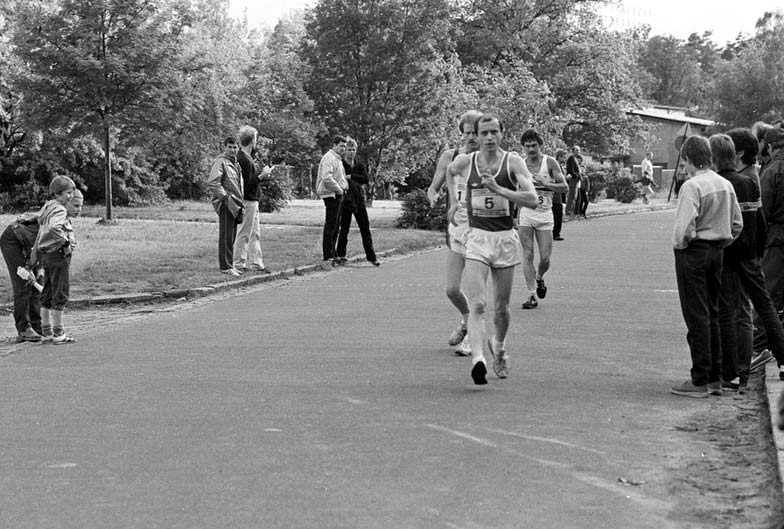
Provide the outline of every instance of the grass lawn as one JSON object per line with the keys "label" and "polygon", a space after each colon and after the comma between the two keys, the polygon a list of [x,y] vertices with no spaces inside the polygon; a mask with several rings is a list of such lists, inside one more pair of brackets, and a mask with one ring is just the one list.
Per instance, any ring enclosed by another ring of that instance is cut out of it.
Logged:
{"label": "grass lawn", "polygon": [[[209,203],[175,202],[165,206],[138,208],[113,208],[113,217],[120,222],[115,227],[96,224],[106,211],[101,206],[88,206],[74,223],[77,242],[71,269],[71,297],[78,298],[116,294],[163,291],[196,287],[228,280],[218,269],[217,254],[218,225],[217,216]],[[280,212],[262,215],[261,234],[265,265],[272,271],[321,262],[321,239],[324,209],[322,201],[295,200]],[[414,250],[434,245],[443,241],[442,233],[394,228],[394,223],[400,212],[399,204],[391,201],[376,201],[368,211],[376,252],[393,249]],[[349,237],[348,256],[362,253],[361,239],[354,221]],[[10,281],[6,274],[0,274],[0,296],[9,304],[12,300]],[[0,215],[1,230],[13,221],[16,215]]]}

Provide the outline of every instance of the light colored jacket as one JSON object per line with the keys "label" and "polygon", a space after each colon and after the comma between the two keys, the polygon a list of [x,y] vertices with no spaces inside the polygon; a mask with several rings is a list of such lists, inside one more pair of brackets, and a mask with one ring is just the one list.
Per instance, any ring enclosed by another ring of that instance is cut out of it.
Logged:
{"label": "light colored jacket", "polygon": [[717,242],[726,247],[739,236],[743,228],[742,215],[735,191],[731,183],[713,171],[707,170],[697,174],[686,181],[680,189],[673,232],[673,248],[684,249],[694,240]]}
{"label": "light colored jacket", "polygon": [[66,207],[54,200],[49,200],[38,213],[39,232],[32,250],[30,259],[31,263],[35,263],[40,259],[40,255],[44,253],[53,253],[67,247],[69,254],[76,245],[73,226],[68,216]]}
{"label": "light colored jacket", "polygon": [[331,148],[322,158],[319,165],[317,179],[316,192],[319,198],[333,198],[340,194],[348,188],[348,183],[345,176],[342,160]]}
{"label": "light colored jacket", "polygon": [[207,186],[212,196],[212,204],[216,212],[219,212],[221,204],[225,204],[234,217],[243,204],[243,182],[239,165],[236,160],[229,159],[225,154],[222,154],[214,160],[207,182]]}

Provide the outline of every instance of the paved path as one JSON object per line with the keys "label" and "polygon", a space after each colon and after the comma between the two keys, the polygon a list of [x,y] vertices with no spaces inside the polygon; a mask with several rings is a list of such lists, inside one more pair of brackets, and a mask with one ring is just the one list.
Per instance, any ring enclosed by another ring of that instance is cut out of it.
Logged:
{"label": "paved path", "polygon": [[469,382],[470,360],[454,356],[444,342],[457,321],[443,293],[444,249],[390,261],[377,269],[364,264],[259,289],[253,292],[89,331],[73,346],[30,346],[0,360],[0,526],[19,528],[560,528],[679,528],[669,517],[676,500],[668,493],[667,476],[674,454],[689,448],[678,425],[705,402],[669,396],[667,387],[688,377],[688,360],[669,243],[671,210],[569,223],[563,241],[556,244],[547,297],[536,311],[521,311],[523,277],[518,270],[510,336],[511,376],[478,389]]}

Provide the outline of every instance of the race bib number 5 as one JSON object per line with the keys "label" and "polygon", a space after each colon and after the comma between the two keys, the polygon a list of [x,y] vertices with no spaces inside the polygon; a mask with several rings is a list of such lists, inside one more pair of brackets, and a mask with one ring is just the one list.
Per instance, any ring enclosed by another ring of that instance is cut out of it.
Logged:
{"label": "race bib number 5", "polygon": [[471,204],[473,216],[478,217],[502,217],[510,215],[510,209],[508,200],[493,192],[485,189],[472,189],[471,198]]}

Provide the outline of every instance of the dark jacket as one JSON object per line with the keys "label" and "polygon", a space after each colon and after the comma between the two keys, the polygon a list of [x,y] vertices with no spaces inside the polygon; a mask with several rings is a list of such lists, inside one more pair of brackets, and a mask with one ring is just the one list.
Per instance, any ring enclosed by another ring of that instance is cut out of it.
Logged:
{"label": "dark jacket", "polygon": [[760,176],[762,207],[768,227],[766,246],[784,246],[784,149],[781,149],[765,166]]}
{"label": "dark jacket", "polygon": [[346,176],[350,175],[350,179],[347,179],[348,183],[348,189],[344,196],[342,208],[349,208],[352,212],[365,207],[364,198],[361,186],[369,183],[369,178],[366,170],[363,164],[355,160],[354,165],[350,166],[344,159],[342,162]]}
{"label": "dark jacket", "polygon": [[258,179],[259,172],[258,168],[251,157],[244,151],[241,148],[237,156],[241,170],[243,182],[243,199],[247,201],[258,201],[260,198],[259,177]]}
{"label": "dark jacket", "polygon": [[570,187],[575,187],[582,177],[579,162],[583,161],[581,156],[577,157],[574,155],[570,155],[567,159],[566,163],[567,183]]}
{"label": "dark jacket", "polygon": [[724,263],[730,265],[739,261],[761,257],[764,250],[765,232],[765,221],[761,205],[760,194],[754,179],[750,176],[730,170],[726,170],[718,173],[733,185],[741,211],[743,222],[743,228],[740,234],[724,251]]}

